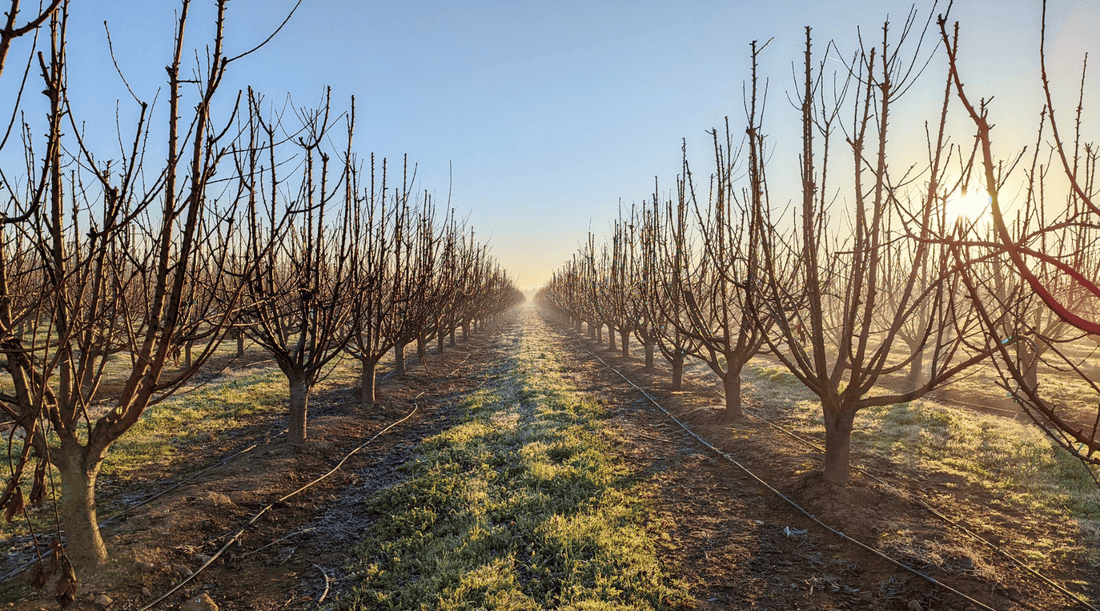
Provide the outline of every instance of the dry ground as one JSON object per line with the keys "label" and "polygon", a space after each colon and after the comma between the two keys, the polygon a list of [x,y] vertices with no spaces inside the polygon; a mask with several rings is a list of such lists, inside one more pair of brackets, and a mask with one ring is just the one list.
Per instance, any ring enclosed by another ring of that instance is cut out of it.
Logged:
{"label": "dry ground", "polygon": [[[1037,523],[1010,508],[993,509],[980,491],[882,459],[869,466],[901,492],[857,475],[846,489],[832,489],[816,475],[821,460],[813,451],[754,418],[731,424],[720,421],[715,385],[696,369],[688,375],[685,392],[668,392],[668,371],[645,372],[639,358],[623,359],[572,332],[538,322],[538,339],[552,346],[564,363],[563,372],[579,391],[594,395],[608,410],[608,435],[654,506],[653,536],[660,542],[662,559],[689,585],[696,609],[964,609],[977,607],[828,533],[734,466],[705,449],[587,351],[595,353],[645,389],[687,424],[828,524],[872,546],[903,529],[918,543],[894,553],[902,560],[996,609],[1072,609],[1065,598],[982,547],[911,501],[915,495],[1020,556],[1037,540],[1069,537],[1062,523]],[[445,428],[460,396],[480,383],[497,360],[512,350],[519,323],[511,319],[429,359],[430,373],[415,364],[406,378],[382,382],[383,406],[361,411],[352,388],[330,388],[311,397],[310,447],[298,453],[270,434],[280,428],[277,417],[259,416],[175,461],[132,481],[112,481],[101,490],[101,505],[110,508],[164,487],[194,470],[192,460],[230,454],[258,442],[263,443],[144,506],[104,530],[114,559],[109,570],[83,585],[77,608],[94,609],[91,599],[103,593],[113,599],[110,609],[138,609],[175,585],[185,570],[194,570],[264,506],[329,470],[342,456],[390,424],[415,413],[352,457],[345,466],[320,484],[266,512],[225,554],[157,608],[174,609],[187,599],[206,592],[224,610],[314,609],[351,587],[342,568],[363,529],[361,500],[402,477],[398,469],[421,439]],[[1097,575],[1079,557],[1055,566],[1039,566],[1054,579],[1086,582],[1087,593],[1096,601]],[[18,609],[56,608],[55,604],[22,586],[23,576],[0,586],[0,595]],[[748,394],[749,403],[767,415],[766,398]],[[538,317],[534,309],[523,308],[515,316]]]}

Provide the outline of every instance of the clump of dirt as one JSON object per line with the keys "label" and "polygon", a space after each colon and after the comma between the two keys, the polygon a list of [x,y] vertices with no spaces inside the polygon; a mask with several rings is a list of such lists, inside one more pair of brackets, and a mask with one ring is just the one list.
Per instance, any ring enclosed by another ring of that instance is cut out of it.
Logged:
{"label": "clump of dirt", "polygon": [[811,471],[785,482],[781,487],[785,494],[823,522],[840,531],[859,540],[874,540],[881,533],[896,526],[898,516],[904,516],[911,510],[907,499],[901,497],[896,490],[887,489],[859,474],[854,474],[848,486],[838,486],[825,481],[819,471]]}

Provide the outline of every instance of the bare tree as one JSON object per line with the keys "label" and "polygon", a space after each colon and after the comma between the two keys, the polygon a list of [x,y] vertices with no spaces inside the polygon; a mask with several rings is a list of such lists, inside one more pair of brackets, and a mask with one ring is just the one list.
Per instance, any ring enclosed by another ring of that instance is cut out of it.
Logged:
{"label": "bare tree", "polygon": [[[353,226],[352,282],[355,286],[350,342],[345,350],[361,363],[361,404],[365,407],[377,402],[377,365],[392,349],[397,372],[404,372],[404,345],[415,341],[422,364],[426,359],[426,342],[434,336],[441,346],[448,333],[454,343],[454,329],[465,326],[478,315],[487,270],[493,268],[485,248],[477,244],[472,230],[466,231],[449,210],[443,227],[437,227],[437,214],[428,194],[419,202],[413,202],[407,161],[400,188],[388,188],[386,161],[377,175],[372,157],[369,188],[360,188]],[[353,168],[352,174],[357,177],[359,171]]]}
{"label": "bare tree", "polygon": [[646,267],[652,272],[652,280],[645,285],[648,292],[645,300],[650,310],[651,331],[657,347],[672,369],[671,391],[681,391],[686,357],[696,349],[696,342],[681,330],[686,326],[683,322],[686,316],[684,286],[692,247],[688,240],[690,205],[688,186],[690,180],[685,151],[682,175],[677,178],[677,200],[667,200],[664,206],[660,205],[659,189],[655,180],[652,206],[645,220],[647,227],[642,257],[647,260]]}
{"label": "bare tree", "polygon": [[[759,241],[766,217],[766,193],[763,181],[763,137],[760,133],[758,113],[763,114],[763,101],[757,90],[756,66],[759,50],[754,40],[752,46],[752,87],[745,100],[748,125],[742,147],[736,148],[727,122],[724,138],[720,139],[717,129],[711,132],[714,145],[715,172],[712,176],[711,198],[704,209],[697,200],[686,160],[684,164],[687,188],[682,191],[690,200],[695,213],[702,246],[698,253],[688,253],[688,262],[681,277],[683,298],[683,317],[667,319],[679,332],[690,338],[695,348],[692,355],[705,362],[724,384],[726,417],[733,419],[743,416],[740,373],[744,366],[760,349],[769,323],[754,310],[760,275]],[[750,184],[740,193],[733,179],[739,154],[746,149],[748,157]]]}
{"label": "bare tree", "polygon": [[[376,402],[376,370],[378,362],[393,347],[387,327],[391,323],[393,315],[394,268],[391,262],[395,245],[393,224],[399,218],[392,207],[387,206],[387,167],[384,159],[380,177],[376,172],[374,158],[372,154],[369,182],[366,192],[359,195],[360,201],[356,208],[354,227],[352,276],[355,287],[353,305],[352,336],[346,350],[361,363],[361,403],[364,407],[372,405]],[[399,195],[394,198],[399,203],[403,197]]]}
{"label": "bare tree", "polygon": [[[307,440],[308,395],[332,360],[341,354],[349,338],[352,295],[350,277],[353,209],[356,204],[352,174],[348,169],[353,161],[354,105],[347,117],[347,146],[342,155],[324,149],[334,122],[328,91],[318,109],[297,109],[301,127],[286,135],[278,133],[287,128],[279,117],[266,121],[262,116],[262,98],[250,90],[248,141],[238,149],[238,170],[242,182],[241,191],[247,194],[250,239],[244,259],[256,262],[247,277],[246,305],[239,319],[251,339],[273,357],[289,384],[289,438],[291,445],[302,446]],[[279,171],[287,162],[280,150],[289,144],[301,153],[297,179],[289,184]],[[335,154],[337,169],[331,168]]]}
{"label": "bare tree", "polygon": [[[917,180],[908,172],[896,177],[889,170],[887,144],[891,109],[920,74],[920,35],[914,11],[904,24],[897,44],[890,37],[889,23],[883,25],[881,46],[858,52],[850,64],[849,78],[836,86],[831,100],[827,97],[821,71],[812,61],[810,28],[806,28],[804,76],[800,98],[803,124],[802,203],[797,228],[786,244],[797,245],[791,262],[779,260],[785,244],[770,231],[761,249],[765,256],[760,322],[775,321],[767,340],[771,352],[821,400],[826,432],[825,481],[842,485],[848,481],[851,438],[856,413],[863,408],[912,401],[989,355],[990,349],[979,341],[977,351],[964,351],[964,339],[975,333],[974,323],[960,297],[959,279],[948,259],[933,243],[937,226],[936,202],[942,201],[945,168],[950,149],[946,142],[947,90],[935,137],[929,136],[926,182],[911,195],[903,190]],[[854,165],[849,221],[852,233],[830,242],[833,232],[829,210],[833,196],[829,185],[830,149],[848,88],[855,86],[851,123],[845,132]],[[925,383],[904,393],[870,394],[882,376],[903,369],[928,347],[933,352]],[[915,345],[912,352],[898,361],[899,340],[904,322],[920,314],[927,320],[926,342]],[[908,273],[884,285],[890,262],[902,256],[909,262]],[[782,268],[797,269],[795,284],[781,277]],[[890,233],[890,227],[905,224],[905,235]],[[937,281],[918,290],[922,276]],[[919,36],[913,52],[906,49],[913,35]],[[889,301],[882,296],[887,288],[895,293]],[[890,248],[905,248],[905,255]],[[891,308],[884,318],[880,309]]]}
{"label": "bare tree", "polygon": [[[34,17],[21,24],[18,21],[20,0],[10,0],[9,9],[5,13],[4,29],[0,29],[0,77],[2,77],[6,63],[7,56],[14,41],[19,38],[29,34],[34,33],[54,15],[62,4],[62,0],[52,0],[48,6],[40,7],[40,12]],[[13,109],[17,109],[19,104],[16,100]]]}
{"label": "bare tree", "polygon": [[[600,263],[601,278],[596,287],[598,304],[608,320],[609,335],[613,327],[619,331],[620,354],[624,359],[630,356],[629,346],[631,335],[635,333],[640,319],[641,294],[637,283],[638,243],[637,234],[641,227],[637,209],[632,207],[628,216],[624,217],[621,207],[618,219],[613,223],[610,249],[604,247]],[[650,348],[650,366],[652,366],[652,348]],[[609,338],[609,342],[614,347],[614,338]]]}
{"label": "bare tree", "polygon": [[[57,548],[54,567],[68,587],[58,590],[59,599],[71,601],[76,592],[73,568],[95,568],[108,557],[96,519],[95,482],[109,447],[135,424],[148,406],[173,393],[210,357],[235,314],[236,301],[219,302],[214,295],[240,295],[240,277],[203,271],[226,265],[236,209],[209,196],[211,180],[223,160],[237,108],[233,105],[224,123],[214,123],[213,102],[229,66],[236,60],[225,52],[223,36],[227,1],[217,1],[209,62],[184,78],[182,64],[190,2],[182,1],[168,74],[168,107],[164,165],[158,170],[145,163],[150,107],[140,101],[130,149],[120,150],[121,160],[104,162],[84,146],[76,110],[70,107],[65,77],[67,4],[45,14],[50,19],[50,50],[38,57],[49,108],[46,146],[37,150],[25,139],[28,178],[26,192],[15,192],[5,178],[9,196],[0,233],[0,345],[9,392],[0,396],[0,406],[26,433],[23,449],[0,501],[13,514],[23,507],[22,472],[30,456],[38,459],[30,499],[43,499],[45,464],[56,466],[62,484],[60,503],[67,555]],[[108,354],[129,351],[132,367],[119,395],[103,396],[101,388]],[[174,342],[181,337],[208,338],[189,368],[169,374],[166,365]],[[39,298],[30,312],[16,310],[29,301],[13,293],[34,286]],[[46,568],[39,567],[34,583],[44,584]],[[185,107],[194,108],[188,122],[181,123]]]}

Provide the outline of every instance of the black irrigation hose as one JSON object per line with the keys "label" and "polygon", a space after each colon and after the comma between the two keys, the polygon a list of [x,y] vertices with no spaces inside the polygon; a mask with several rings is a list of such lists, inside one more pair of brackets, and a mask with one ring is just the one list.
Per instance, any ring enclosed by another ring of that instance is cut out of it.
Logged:
{"label": "black irrigation hose", "polygon": [[278,434],[264,438],[241,450],[227,456],[217,462],[194,473],[174,483],[165,489],[150,496],[129,507],[123,509],[109,516],[99,523],[100,528],[145,505],[179,488],[211,470],[224,465],[238,457],[285,434],[288,430],[284,429]]}
{"label": "black irrigation hose", "polygon": [[[1055,589],[1066,598],[1092,611],[1100,611],[1090,603],[1039,572],[1001,547],[969,529],[957,521],[942,513],[917,496],[910,496],[914,502],[937,518],[945,522],[975,540],[987,546],[1034,577]],[[815,451],[825,454],[824,448],[784,427],[769,420],[749,409],[745,409],[746,414],[761,421]],[[868,470],[857,464],[854,468],[875,482],[899,493],[897,488],[873,474]],[[953,399],[949,401],[963,406],[978,407],[986,407]],[[620,376],[625,378],[622,374],[616,371]]]}
{"label": "black irrigation hose", "polygon": [[[915,496],[911,496],[912,500],[921,507],[936,517],[959,530],[965,534],[989,547],[1031,575],[1057,590],[1063,595],[1074,602],[1094,611],[1100,611],[1088,602],[1051,579],[1040,573],[996,544],[986,539],[950,517],[943,514],[923,500]],[[818,452],[823,454],[825,450],[816,444],[761,416],[745,410],[748,414]],[[860,465],[853,465],[855,469],[880,485],[900,493],[897,488],[871,473]]]}
{"label": "black irrigation hose", "polygon": [[[223,458],[217,462],[194,473],[174,483],[167,488],[113,514],[98,523],[101,528],[115,521],[125,515],[177,489],[212,469],[222,466],[234,459],[285,434],[288,429],[284,429],[274,436],[269,436]],[[27,570],[39,561],[35,559],[27,562],[0,577],[0,584],[4,583]],[[396,370],[391,370],[379,378],[377,382],[383,382],[396,374]],[[470,351],[459,364],[459,368],[467,362],[472,355]],[[273,361],[271,359],[249,364],[253,367]],[[457,368],[448,375],[454,375],[458,370]]]}
{"label": "black irrigation hose", "polygon": [[997,611],[996,609],[961,592],[928,575],[861,542],[828,525],[762,479],[738,461],[730,454],[712,445],[674,416],[654,399],[652,395],[632,381],[593,352],[582,346],[582,349],[633,387],[703,446],[734,465],[760,484],[785,501],[795,509],[822,527],[841,538],[945,590],[950,592],[971,603],[989,611]]}
{"label": "black irrigation hose", "polygon": [[[1060,584],[1047,577],[1008,552],[1001,547],[969,529],[957,521],[940,512],[923,500],[915,496],[911,496],[912,500],[921,507],[936,517],[990,548],[1037,579],[1057,590],[1061,594],[1073,602],[1079,604],[1092,611],[1100,611],[1078,595],[1070,591]],[[749,409],[745,409],[746,414],[761,421],[788,436],[820,453],[826,452],[820,446],[769,420]],[[897,488],[873,474],[858,464],[854,468],[879,484],[897,492]],[[951,402],[967,406],[984,407],[952,399]],[[625,376],[600,359],[606,366],[625,379]]]}
{"label": "black irrigation hose", "polygon": [[[274,436],[267,437],[243,449],[228,455],[217,462],[173,483],[168,487],[143,499],[135,504],[120,510],[99,522],[100,529],[125,515],[181,487],[189,482],[211,470],[224,465],[234,459],[286,433],[286,428]],[[34,559],[14,569],[0,578],[0,583],[3,583],[27,570],[40,560]]]}
{"label": "black irrigation hose", "polygon": [[288,493],[263,508],[235,532],[225,544],[196,570],[162,595],[143,607],[138,611],[147,611],[162,602],[192,580],[215,561],[233,544],[238,541],[247,529],[271,509],[322,481],[340,469],[351,456],[357,453],[383,434],[412,417],[419,407],[414,403],[413,408],[407,415],[385,427],[365,442],[349,452],[329,471],[292,492]]}
{"label": "black irrigation hose", "polygon": [[[381,435],[410,418],[419,408],[414,402],[413,408],[406,416],[382,429],[368,440],[351,451],[334,467],[330,471],[265,507],[232,535],[229,541],[225,544],[208,560],[189,576],[161,596],[139,611],[147,611],[177,591],[223,554],[226,549],[243,535],[244,531],[270,509],[328,477],[343,466],[350,457],[364,448]],[[104,523],[114,519],[161,496],[209,470],[222,465],[242,454],[270,441],[272,436],[245,449],[238,452],[174,485],[168,489],[149,498],[108,518]],[[453,375],[472,357],[472,352],[468,352],[457,368],[448,375]],[[379,378],[379,382],[385,381],[397,372],[392,370]],[[326,573],[326,595],[328,591],[329,578]],[[285,429],[274,437],[277,437],[287,433]],[[288,536],[299,534],[305,531],[297,531]],[[425,393],[421,392],[416,398],[417,399]],[[17,571],[25,570],[25,566]]]}

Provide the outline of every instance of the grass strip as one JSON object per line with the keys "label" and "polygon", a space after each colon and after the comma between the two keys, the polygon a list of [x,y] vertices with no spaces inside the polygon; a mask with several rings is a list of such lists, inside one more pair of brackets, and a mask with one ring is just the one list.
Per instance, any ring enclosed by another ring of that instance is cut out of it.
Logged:
{"label": "grass strip", "polygon": [[103,471],[105,475],[125,476],[159,462],[166,463],[191,454],[194,445],[208,442],[244,424],[257,414],[281,409],[287,393],[285,378],[278,369],[271,367],[228,376],[208,386],[172,397],[147,409],[131,430],[112,445],[108,459],[104,462]]}
{"label": "grass strip", "polygon": [[649,510],[637,493],[629,472],[615,461],[600,432],[601,408],[568,387],[554,372],[561,369],[551,355],[526,334],[517,356],[498,366],[496,375],[463,403],[460,423],[420,444],[415,458],[404,465],[405,480],[376,494],[366,503],[374,521],[350,566],[360,581],[340,604],[343,609],[501,609],[662,609],[681,605],[686,599],[685,588],[673,581],[657,562],[654,546],[645,528]]}
{"label": "grass strip", "polygon": [[[916,401],[861,410],[857,415],[852,439],[856,457],[876,455],[930,477],[936,476],[958,490],[979,490],[989,495],[988,506],[1016,515],[1026,515],[1031,520],[1065,524],[1065,537],[1057,541],[1046,539],[1032,542],[1027,555],[1030,560],[1055,564],[1082,553],[1093,566],[1100,565],[1096,544],[1100,539],[1100,492],[1083,464],[1048,439],[1039,428],[1009,419],[942,404],[928,398]],[[819,401],[783,368],[772,365],[750,364],[742,374],[749,387],[748,396],[774,404],[783,414],[780,423],[807,437],[821,439],[824,434]]]}

